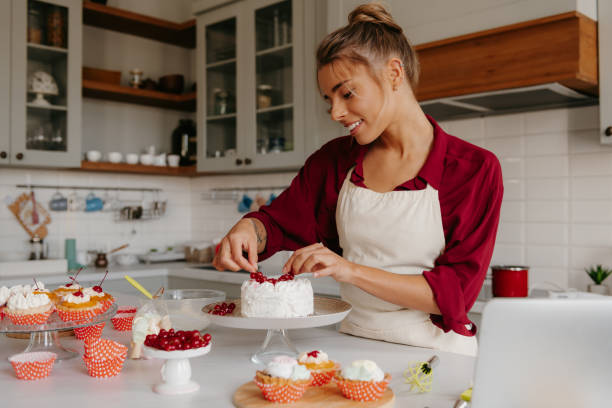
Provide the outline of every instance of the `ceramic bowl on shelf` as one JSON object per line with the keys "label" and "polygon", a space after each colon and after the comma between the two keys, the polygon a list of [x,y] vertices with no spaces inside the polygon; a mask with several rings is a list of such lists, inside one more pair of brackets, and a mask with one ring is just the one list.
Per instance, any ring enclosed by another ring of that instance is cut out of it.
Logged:
{"label": "ceramic bowl on shelf", "polygon": [[167,158],[168,166],[173,167],[178,167],[180,162],[180,156],[178,155],[168,155]]}
{"label": "ceramic bowl on shelf", "polygon": [[98,162],[102,157],[102,155],[100,151],[95,150],[91,150],[86,153],[86,157],[88,161],[94,162]]}
{"label": "ceramic bowl on shelf", "polygon": [[138,164],[139,160],[139,158],[138,154],[134,153],[129,153],[127,154],[126,155],[126,162],[129,164]]}
{"label": "ceramic bowl on shelf", "polygon": [[112,152],[108,153],[108,160],[112,163],[120,163],[122,160],[122,154],[119,152]]}
{"label": "ceramic bowl on shelf", "polygon": [[144,165],[152,165],[154,162],[154,156],[151,154],[147,154],[141,154],[140,157],[140,163]]}

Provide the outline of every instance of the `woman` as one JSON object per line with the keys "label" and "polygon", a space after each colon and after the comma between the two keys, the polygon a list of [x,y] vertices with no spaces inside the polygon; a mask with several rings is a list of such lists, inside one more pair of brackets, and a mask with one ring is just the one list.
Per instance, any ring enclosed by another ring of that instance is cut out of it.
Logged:
{"label": "woman", "polygon": [[317,49],[318,84],[321,95],[329,103],[331,119],[343,124],[351,135],[332,140],[309,157],[289,188],[270,205],[247,215],[233,227],[221,242],[214,264],[217,269],[256,271],[257,259],[265,259],[280,250],[295,250],[281,272],[312,273],[314,277],[330,276],[340,283],[342,298],[352,304],[353,309],[341,325],[341,331],[353,335],[471,355],[476,355],[476,326],[466,317],[481,288],[492,255],[503,192],[501,170],[498,160],[492,153],[447,134],[432,119],[423,113],[414,95],[419,72],[417,57],[400,28],[381,4],[371,3],[356,8],[349,16],[349,24],[328,35]]}

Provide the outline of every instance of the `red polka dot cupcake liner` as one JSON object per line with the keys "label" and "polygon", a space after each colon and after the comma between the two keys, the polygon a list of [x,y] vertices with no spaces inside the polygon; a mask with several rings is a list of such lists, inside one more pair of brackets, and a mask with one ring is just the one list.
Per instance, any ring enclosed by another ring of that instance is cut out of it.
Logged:
{"label": "red polka dot cupcake liner", "polygon": [[334,379],[340,390],[346,398],[357,401],[374,401],[380,399],[383,395],[392,377],[387,373],[382,381],[364,381],[348,380],[336,375]]}
{"label": "red polka dot cupcake liner", "polygon": [[306,390],[311,385],[307,382],[299,382],[282,384],[266,383],[259,381],[256,376],[254,380],[257,385],[261,390],[265,399],[272,402],[281,403],[290,403],[298,401],[302,397]]}
{"label": "red polka dot cupcake liner", "polygon": [[112,323],[115,330],[122,331],[132,331],[132,325],[135,313],[117,313],[111,320]]}
{"label": "red polka dot cupcake liner", "polygon": [[99,378],[108,378],[116,376],[121,372],[126,355],[122,355],[114,358],[104,359],[99,359],[88,358],[84,356],[83,359],[86,365],[88,374],[92,377]]}
{"label": "red polka dot cupcake liner", "polygon": [[48,352],[30,352],[28,353],[23,353],[11,356],[9,360],[15,371],[17,378],[23,380],[33,380],[45,378],[49,376],[52,370],[53,365],[57,357],[56,353]]}
{"label": "red polka dot cupcake liner", "polygon": [[111,340],[99,338],[95,339],[90,339],[85,340],[84,347],[84,358],[96,360],[111,359],[121,356],[127,356],[127,346]]}
{"label": "red polka dot cupcake liner", "polygon": [[117,314],[122,313],[136,313],[137,311],[137,307],[135,306],[119,306],[117,312]]}
{"label": "red polka dot cupcake liner", "polygon": [[331,382],[337,371],[339,367],[335,366],[334,368],[325,370],[311,370],[311,374],[313,378],[312,386],[322,386],[327,384]]}
{"label": "red polka dot cupcake liner", "polygon": [[86,321],[93,318],[95,316],[100,312],[100,307],[80,310],[69,310],[57,309],[58,315],[62,321]]}
{"label": "red polka dot cupcake liner", "polygon": [[53,307],[49,307],[48,311],[39,313],[29,314],[14,314],[9,311],[9,309],[5,309],[5,314],[11,321],[15,325],[31,325],[42,324],[46,323],[46,322],[53,311]]}
{"label": "red polka dot cupcake liner", "polygon": [[73,329],[75,334],[75,337],[80,340],[96,339],[100,337],[102,333],[105,326],[105,322],[89,326],[78,328]]}

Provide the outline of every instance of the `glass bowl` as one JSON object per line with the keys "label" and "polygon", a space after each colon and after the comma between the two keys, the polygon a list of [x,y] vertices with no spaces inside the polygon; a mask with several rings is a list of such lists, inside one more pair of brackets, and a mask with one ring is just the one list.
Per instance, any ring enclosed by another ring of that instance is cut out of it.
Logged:
{"label": "glass bowl", "polygon": [[163,298],[167,306],[168,311],[172,326],[176,330],[203,330],[209,325],[210,321],[209,316],[202,311],[203,307],[211,303],[219,302],[225,300],[226,296],[225,292],[209,289],[173,289],[165,291]]}

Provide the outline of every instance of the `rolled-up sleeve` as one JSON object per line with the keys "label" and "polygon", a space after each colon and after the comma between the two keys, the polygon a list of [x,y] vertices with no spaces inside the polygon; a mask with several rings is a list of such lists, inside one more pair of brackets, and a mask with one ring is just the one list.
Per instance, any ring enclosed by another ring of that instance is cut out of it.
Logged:
{"label": "rolled-up sleeve", "polygon": [[265,226],[267,235],[266,248],[258,256],[259,260],[264,260],[280,250],[295,250],[317,242],[317,224],[315,214],[317,204],[320,200],[319,196],[325,168],[329,166],[326,153],[319,150],[309,157],[306,162],[288,188],[284,191],[269,205],[263,206],[257,211],[246,214],[243,218],[255,218],[261,221]]}
{"label": "rolled-up sleeve", "polygon": [[432,270],[422,272],[430,286],[442,315],[431,315],[432,322],[446,332],[452,330],[462,335],[473,336],[476,332],[476,327],[469,319],[467,315],[477,298],[486,275],[492,255],[498,226],[503,192],[503,186],[501,168],[496,157],[489,153],[478,171],[463,179],[460,186],[453,186],[445,193],[440,195],[441,207],[446,239],[446,245],[442,254],[438,257]]}

